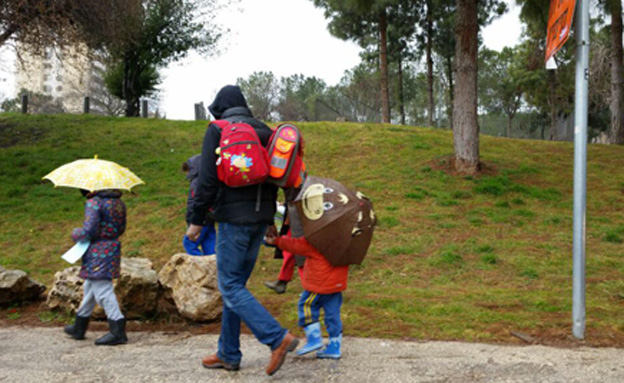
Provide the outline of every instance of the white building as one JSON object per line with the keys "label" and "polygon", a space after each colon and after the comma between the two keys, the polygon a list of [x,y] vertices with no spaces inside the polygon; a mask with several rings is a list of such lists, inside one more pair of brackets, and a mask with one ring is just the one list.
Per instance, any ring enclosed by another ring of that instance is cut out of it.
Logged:
{"label": "white building", "polygon": [[[46,48],[43,55],[32,54],[26,49],[20,49],[20,59],[17,60],[16,89],[17,94],[23,89],[36,93],[51,97],[52,100],[47,102],[47,110],[41,112],[56,112],[83,113],[84,97],[90,97],[91,112],[102,114],[119,114],[123,106],[122,102],[109,94],[105,87],[103,78],[105,67],[95,54],[89,54],[88,48],[81,46],[61,49]],[[37,108],[37,104],[32,106]]]}

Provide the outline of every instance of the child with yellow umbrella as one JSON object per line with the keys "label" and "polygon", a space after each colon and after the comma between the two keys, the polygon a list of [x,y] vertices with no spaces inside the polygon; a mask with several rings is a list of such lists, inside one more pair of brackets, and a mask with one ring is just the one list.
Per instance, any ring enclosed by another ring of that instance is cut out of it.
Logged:
{"label": "child with yellow umbrella", "polygon": [[91,314],[97,303],[103,308],[107,316],[110,332],[95,341],[95,345],[116,345],[128,342],[125,330],[126,319],[121,312],[113,287],[113,279],[118,278],[120,273],[121,246],[119,238],[125,231],[126,223],[126,207],[121,198],[121,190],[129,190],[134,186],[145,183],[129,170],[115,163],[99,159],[95,158],[78,160],[60,167],[43,177],[53,182],[55,186],[62,186],[78,188],[87,200],[85,204],[85,219],[82,227],[73,230],[72,239],[78,243],[82,243],[86,250],[82,258],[82,265],[79,276],[85,280],[83,285],[84,293],[83,300],[77,312],[74,324],[65,327],[65,332],[76,340],[84,339]]}

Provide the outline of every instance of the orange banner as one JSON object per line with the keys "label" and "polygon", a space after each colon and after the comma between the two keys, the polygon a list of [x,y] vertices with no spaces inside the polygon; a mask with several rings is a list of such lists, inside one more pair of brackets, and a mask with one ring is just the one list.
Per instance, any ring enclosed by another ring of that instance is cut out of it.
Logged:
{"label": "orange banner", "polygon": [[547,62],[565,43],[569,37],[571,27],[575,8],[576,0],[551,0],[549,13],[546,48],[545,53],[545,61]]}

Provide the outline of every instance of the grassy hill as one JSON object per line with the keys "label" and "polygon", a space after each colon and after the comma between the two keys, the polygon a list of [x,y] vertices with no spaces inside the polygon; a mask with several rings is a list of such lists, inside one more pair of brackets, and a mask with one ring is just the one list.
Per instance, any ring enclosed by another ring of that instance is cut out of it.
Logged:
{"label": "grassy hill", "polygon": [[[513,342],[510,331],[523,331],[544,342],[566,341],[571,333],[572,207],[573,144],[481,137],[481,154],[487,170],[479,177],[458,176],[447,171],[453,136],[447,131],[403,126],[323,122],[299,124],[306,140],[306,161],[311,174],[333,178],[370,196],[380,221],[364,265],[352,268],[343,308],[346,335]],[[125,257],[148,257],[159,267],[181,249],[188,184],[179,168],[188,157],[200,152],[206,123],[85,116],[24,116],[4,113],[0,120],[0,265],[24,270],[50,286],[54,272],[68,266],[59,256],[71,246],[70,231],[82,223],[83,199],[75,189],[55,188],[40,178],[61,164],[97,155],[128,167],[148,183],[123,197],[128,207],[128,228],[121,240]],[[624,264],[623,260],[624,222],[621,211],[624,201],[624,147],[589,145],[587,267],[587,341],[591,344],[624,345]],[[284,295],[276,295],[262,286],[262,281],[276,279],[281,261],[273,260],[269,249],[264,249],[249,286],[285,325],[296,328],[296,303],[301,287],[297,278]]]}

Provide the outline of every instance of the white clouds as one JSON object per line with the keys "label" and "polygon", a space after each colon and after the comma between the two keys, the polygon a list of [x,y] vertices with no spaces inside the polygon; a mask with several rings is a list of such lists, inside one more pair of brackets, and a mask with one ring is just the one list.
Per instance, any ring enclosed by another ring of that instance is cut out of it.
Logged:
{"label": "white clouds", "polygon": [[509,11],[504,15],[485,28],[482,33],[485,45],[492,50],[500,51],[506,46],[511,47],[519,44],[522,30],[521,31],[522,26],[519,19],[520,7],[512,1],[507,1]]}
{"label": "white clouds", "polygon": [[193,119],[193,103],[203,101],[206,105],[211,102],[217,92],[223,85],[235,83],[237,78],[241,77],[245,78],[255,71],[271,71],[278,77],[301,73],[307,76],[314,76],[322,78],[331,86],[339,81],[345,70],[358,64],[360,47],[351,42],[345,42],[330,36],[322,10],[315,8],[311,0],[242,0],[239,6],[234,9],[224,11],[216,20],[232,31],[225,42],[226,51],[218,57],[204,58],[194,54],[180,64],[176,64],[162,72],[166,77],[162,85],[162,108],[170,119]]}

